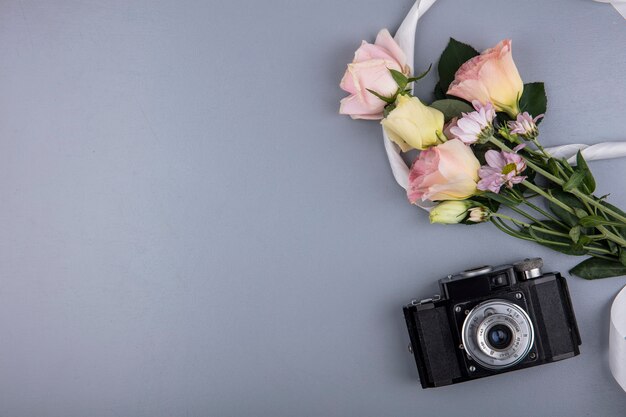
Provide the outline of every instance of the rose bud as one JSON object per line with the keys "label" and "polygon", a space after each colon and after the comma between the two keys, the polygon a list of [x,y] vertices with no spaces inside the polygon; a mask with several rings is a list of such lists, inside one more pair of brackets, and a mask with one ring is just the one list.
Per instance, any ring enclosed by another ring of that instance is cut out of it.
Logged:
{"label": "rose bud", "polygon": [[340,114],[350,115],[354,119],[382,119],[384,107],[387,103],[368,91],[368,89],[374,91],[383,96],[388,97],[393,96],[398,88],[398,84],[394,80],[389,70],[396,70],[408,76],[411,68],[407,65],[405,54],[391,36],[387,29],[383,29],[378,34],[374,44],[370,44],[364,41],[355,53],[354,60],[348,67],[340,83],[340,88],[351,94],[340,101]]}
{"label": "rose bud", "polygon": [[488,208],[483,206],[478,206],[480,207],[475,207],[470,209],[469,211],[469,215],[468,220],[476,223],[483,222],[487,220],[488,220],[491,214],[490,210]]}
{"label": "rose bud", "polygon": [[472,206],[472,202],[464,200],[457,201],[444,201],[433,208],[430,212],[429,217],[431,223],[450,224],[456,224],[461,222],[467,217],[468,209]]}
{"label": "rose bud", "polygon": [[396,106],[381,123],[390,139],[397,144],[405,152],[413,148],[422,150],[440,143],[439,136],[442,132],[444,124],[444,116],[442,112],[434,108],[425,105],[416,97],[401,95],[397,97]]}
{"label": "rose bud", "polygon": [[418,158],[414,163],[409,172],[409,185],[406,193],[410,202],[415,203],[419,201],[462,200],[474,195],[477,191],[478,171],[480,167],[480,163],[473,153],[470,147],[458,139],[452,139],[444,143],[421,152]]}
{"label": "rose bud", "polygon": [[520,111],[518,102],[523,92],[523,83],[512,57],[511,46],[511,39],[502,41],[492,48],[486,50],[479,55],[465,62],[456,72],[454,81],[450,84],[447,94],[462,98],[470,102],[477,100],[484,104],[491,102],[497,111],[503,111],[515,118]]}

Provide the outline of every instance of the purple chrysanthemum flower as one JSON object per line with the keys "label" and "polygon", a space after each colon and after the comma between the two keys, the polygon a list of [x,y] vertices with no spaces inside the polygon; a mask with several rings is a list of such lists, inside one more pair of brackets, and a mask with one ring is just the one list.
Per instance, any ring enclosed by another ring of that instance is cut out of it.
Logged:
{"label": "purple chrysanthemum flower", "polygon": [[538,134],[537,123],[538,120],[544,117],[544,114],[540,114],[534,118],[527,112],[522,113],[518,114],[516,120],[508,122],[508,126],[511,130],[510,133],[519,135],[523,137],[528,140],[532,140],[536,138]]}
{"label": "purple chrysanthemum flower", "polygon": [[478,189],[484,191],[490,191],[498,194],[502,186],[505,185],[510,189],[515,184],[521,183],[527,177],[520,175],[526,168],[526,164],[522,156],[518,155],[516,152],[523,148],[525,144],[514,147],[514,153],[510,152],[490,150],[486,152],[485,158],[488,165],[482,166],[478,172],[480,179],[477,185]]}
{"label": "purple chrysanthemum flower", "polygon": [[468,145],[475,143],[492,136],[494,131],[492,122],[496,115],[496,111],[491,103],[487,103],[483,105],[478,101],[474,100],[472,103],[476,111],[466,113],[462,113],[463,117],[458,120],[455,125],[449,129],[450,133]]}

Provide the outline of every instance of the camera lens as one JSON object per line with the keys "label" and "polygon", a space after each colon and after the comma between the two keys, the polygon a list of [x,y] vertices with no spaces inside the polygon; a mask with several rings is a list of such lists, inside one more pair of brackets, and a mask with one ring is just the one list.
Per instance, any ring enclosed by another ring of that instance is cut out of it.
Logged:
{"label": "camera lens", "polygon": [[522,307],[507,300],[501,299],[492,299],[483,302],[474,307],[467,315],[464,321],[462,329],[462,340],[465,351],[477,364],[484,368],[498,370],[513,366],[523,361],[532,348],[534,337],[533,325],[528,315]]}
{"label": "camera lens", "polygon": [[512,333],[511,329],[507,326],[502,324],[497,324],[489,329],[487,333],[487,339],[489,344],[495,349],[501,350],[507,348],[510,344],[512,340]]}

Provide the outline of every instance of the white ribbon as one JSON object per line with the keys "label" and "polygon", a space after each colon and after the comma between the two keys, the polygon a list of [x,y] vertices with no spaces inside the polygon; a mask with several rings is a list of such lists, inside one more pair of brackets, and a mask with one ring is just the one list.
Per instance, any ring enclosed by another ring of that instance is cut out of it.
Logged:
{"label": "white ribbon", "polygon": [[626,390],[626,285],[617,295],[612,305],[610,316],[609,345],[609,365],[614,377],[625,392]]}
{"label": "white ribbon", "polygon": [[626,20],[626,0],[594,0],[597,2],[606,3],[610,3]]}
{"label": "white ribbon", "polygon": [[[626,392],[626,287],[623,288],[616,298],[612,306],[611,315],[609,350],[610,367],[615,379]],[[575,155],[579,149],[586,160],[594,160],[626,157],[626,142],[606,142],[592,145],[580,144],[574,144],[552,147],[546,149],[552,156],[566,158],[570,162],[575,162]],[[400,26],[394,38],[406,55],[407,62],[414,63],[414,47],[416,26],[420,17],[434,4],[436,0],[417,0]],[[398,146],[391,142],[383,130],[385,148],[394,177],[399,185],[405,189],[408,187],[408,180],[409,168],[402,158]],[[422,208],[429,210],[429,205],[423,205]]]}
{"label": "white ribbon", "polygon": [[[575,155],[579,149],[586,160],[595,160],[626,157],[626,142],[605,142],[592,145],[580,144],[574,144],[545,148],[552,156],[566,158],[570,162],[575,163]],[[398,29],[394,38],[404,52],[409,63],[414,63],[414,50],[416,26],[419,20],[430,7],[434,4],[437,0],[417,0],[410,10]],[[392,172],[396,181],[402,188],[407,189],[408,185],[409,168],[401,156],[399,148],[387,136],[383,128],[383,135],[385,148]],[[426,204],[422,208],[429,209]]]}

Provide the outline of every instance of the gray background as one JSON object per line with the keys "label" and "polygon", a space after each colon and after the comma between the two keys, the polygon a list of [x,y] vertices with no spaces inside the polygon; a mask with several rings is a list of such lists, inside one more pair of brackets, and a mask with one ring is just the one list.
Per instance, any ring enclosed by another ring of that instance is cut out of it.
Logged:
{"label": "gray background", "polygon": [[[3,0],[0,4],[0,417],[43,416],[453,416],[623,416],[626,396],[610,376],[606,357],[610,301],[626,281],[625,277],[593,282],[572,278],[570,283],[584,343],[582,355],[574,359],[470,383],[426,391],[420,389],[401,314],[401,305],[411,298],[434,294],[438,277],[478,264],[504,262],[527,256],[544,256],[549,269],[565,271],[578,261],[503,235],[489,224],[474,227],[429,225],[426,214],[409,204],[389,172],[377,122],[355,121],[338,115],[339,81],[361,39],[371,40],[382,26],[394,30],[410,7],[411,0],[137,1]],[[626,22],[609,6],[588,1],[440,1],[430,10],[418,30],[416,48],[418,70],[436,62],[450,35],[483,49],[512,36],[516,62],[525,81],[545,80],[551,105],[541,133],[545,145],[626,139]],[[611,202],[626,207],[626,160],[593,162],[601,193],[612,192]],[[428,76],[417,89],[426,99],[433,87],[434,76]]]}

